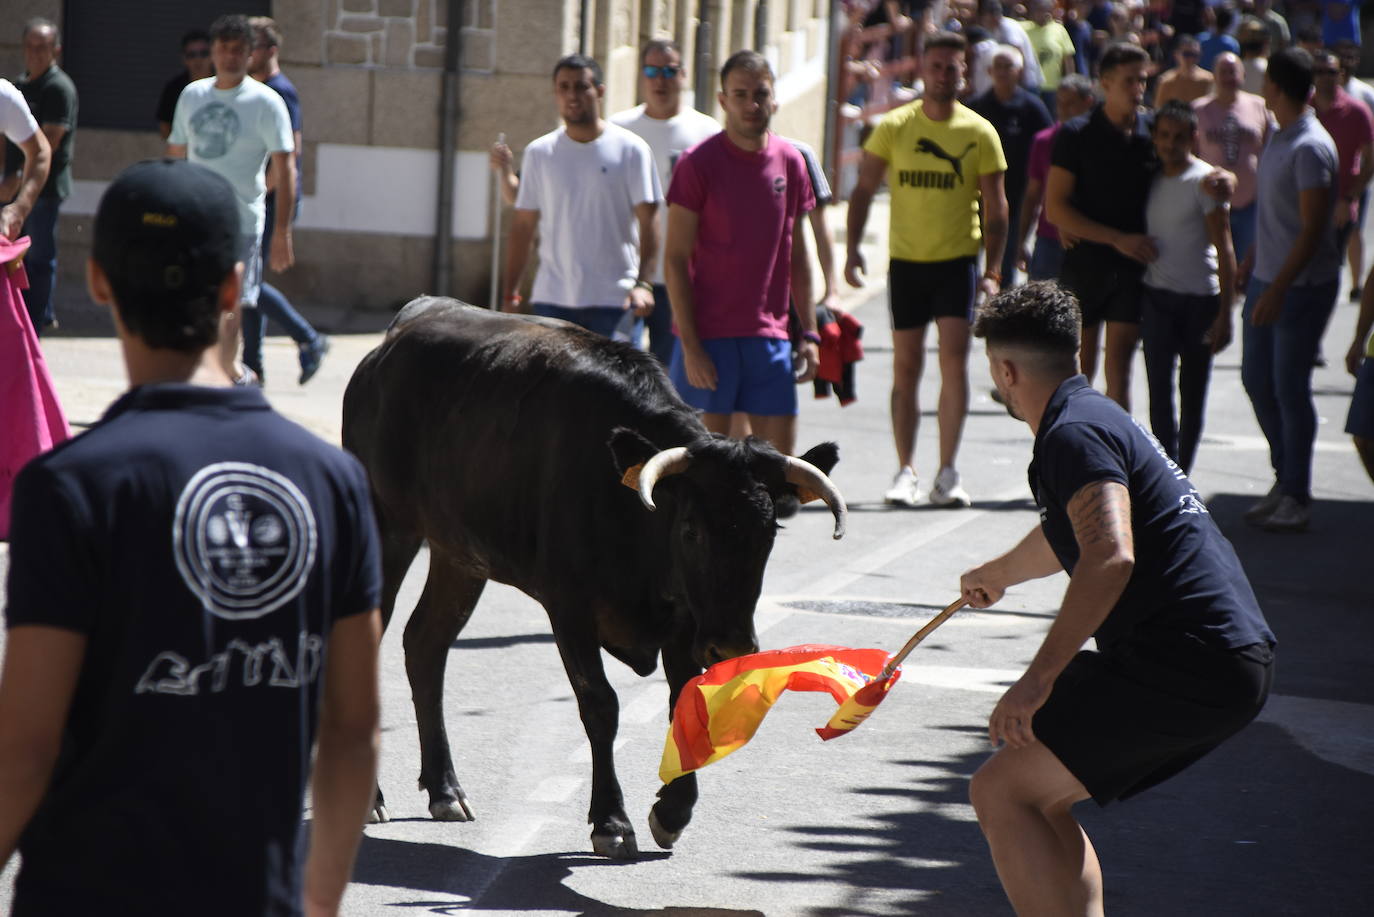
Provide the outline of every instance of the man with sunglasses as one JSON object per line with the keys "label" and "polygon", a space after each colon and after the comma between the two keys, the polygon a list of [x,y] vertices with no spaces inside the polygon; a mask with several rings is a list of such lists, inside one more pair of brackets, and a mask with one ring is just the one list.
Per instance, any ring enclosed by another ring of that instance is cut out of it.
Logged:
{"label": "man with sunglasses", "polygon": [[[641,49],[640,93],[644,104],[613,116],[610,121],[639,135],[650,147],[663,189],[668,188],[677,159],[683,152],[719,132],[721,128],[716,120],[682,103],[682,93],[686,83],[686,69],[682,64],[680,48],[675,41],[655,38]],[[670,362],[673,348],[672,317],[662,265],[655,264],[652,274],[654,309],[646,318],[650,351],[666,366]],[[660,238],[666,235],[666,209],[660,217]]]}
{"label": "man with sunglasses", "polygon": [[185,33],[181,40],[181,55],[184,66],[183,70],[165,84],[158,102],[156,113],[160,136],[165,141],[171,132],[177,102],[183,89],[192,81],[209,78],[214,75],[214,67],[210,54],[210,36],[205,30],[197,28]]}

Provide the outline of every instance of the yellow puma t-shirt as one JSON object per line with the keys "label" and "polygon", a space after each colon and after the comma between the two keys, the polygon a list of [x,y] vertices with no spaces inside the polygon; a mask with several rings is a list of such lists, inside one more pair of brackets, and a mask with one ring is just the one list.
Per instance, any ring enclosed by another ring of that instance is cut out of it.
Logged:
{"label": "yellow puma t-shirt", "polygon": [[980,176],[1008,169],[996,129],[985,119],[956,101],[950,119],[936,122],[925,116],[921,99],[887,113],[872,132],[863,149],[888,162],[887,178],[890,192],[890,258],[919,262],[943,261],[976,255],[982,238],[979,218]]}

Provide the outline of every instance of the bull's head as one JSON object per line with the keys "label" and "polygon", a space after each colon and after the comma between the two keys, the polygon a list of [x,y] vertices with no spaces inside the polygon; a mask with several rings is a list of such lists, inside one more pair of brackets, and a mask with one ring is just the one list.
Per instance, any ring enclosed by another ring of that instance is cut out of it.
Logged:
{"label": "bull's head", "polygon": [[843,537],[847,509],[842,496],[818,464],[833,468],[838,453],[832,443],[818,446],[800,459],[782,455],[766,443],[753,438],[743,441],[704,436],[687,446],[660,450],[639,434],[619,428],[610,442],[623,483],[636,490],[646,511],[663,511],[665,569],[669,591],[690,615],[695,626],[694,657],[703,666],[757,650],[752,618],[777,528],[779,501],[823,499],[835,517],[834,538]]}

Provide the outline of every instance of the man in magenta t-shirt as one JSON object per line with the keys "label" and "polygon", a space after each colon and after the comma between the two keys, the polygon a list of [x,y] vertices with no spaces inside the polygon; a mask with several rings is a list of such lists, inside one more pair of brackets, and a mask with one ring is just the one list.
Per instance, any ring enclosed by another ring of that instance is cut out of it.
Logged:
{"label": "man in magenta t-shirt", "polygon": [[[1038,132],[1033,139],[1028,159],[1027,180],[1019,213],[1018,225],[1014,227],[1016,243],[1021,251],[1021,265],[1030,281],[1057,279],[1062,266],[1063,250],[1057,228],[1049,222],[1043,206],[1054,138],[1063,123],[1090,111],[1097,100],[1091,79],[1081,74],[1066,74],[1056,92],[1056,109],[1060,118],[1055,124]],[[1036,222],[1036,240],[1033,252],[1026,252],[1025,245],[1032,221]]]}
{"label": "man in magenta t-shirt", "polygon": [[[795,386],[815,378],[819,357],[810,263],[799,225],[816,203],[804,160],[793,146],[767,129],[774,109],[773,74],[765,58],[753,51],[739,51],[722,67],[719,100],[726,114],[725,130],[683,153],[675,165],[667,198],[669,206],[664,270],[678,336],[668,373],[686,403],[703,412],[703,421],[711,432],[728,433],[732,412],[747,413],[752,430],[786,455],[794,452],[798,404]],[[803,336],[795,364],[788,329],[789,296],[796,304]]]}
{"label": "man in magenta t-shirt", "polygon": [[1366,106],[1339,87],[1339,62],[1333,52],[1323,50],[1314,55],[1312,105],[1319,121],[1334,142],[1338,156],[1338,194],[1334,216],[1339,250],[1344,253],[1350,232],[1354,229],[1359,198],[1374,174],[1374,117]]}

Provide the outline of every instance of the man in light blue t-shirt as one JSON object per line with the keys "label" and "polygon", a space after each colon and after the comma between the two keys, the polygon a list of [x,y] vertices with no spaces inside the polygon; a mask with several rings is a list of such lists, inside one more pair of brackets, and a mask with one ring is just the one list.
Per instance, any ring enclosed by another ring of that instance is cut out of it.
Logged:
{"label": "man in light blue t-shirt", "polygon": [[1336,147],[1308,104],[1313,86],[1313,59],[1303,48],[1291,48],[1271,57],[1264,79],[1264,98],[1278,125],[1260,160],[1257,190],[1257,239],[1243,317],[1242,381],[1269,446],[1276,481],[1268,494],[1245,513],[1246,522],[1273,531],[1303,531],[1308,527],[1316,420],[1311,384],[1313,359],[1335,304],[1341,261],[1333,220],[1339,172]]}
{"label": "man in light blue t-shirt", "polygon": [[[211,53],[217,76],[189,83],[178,100],[167,148],[168,156],[190,159],[225,177],[233,187],[239,208],[240,260],[245,267],[239,305],[256,308],[262,277],[262,255],[260,241],[265,224],[266,168],[270,156],[277,200],[290,201],[295,199],[294,137],[287,108],[277,93],[247,75],[254,34],[246,16],[230,15],[218,18],[211,27]],[[257,378],[236,362],[241,328],[237,312],[229,314],[220,331],[220,356],[224,369],[238,384],[252,384]],[[292,266],[291,207],[278,208],[269,256],[271,269],[281,272]]]}

